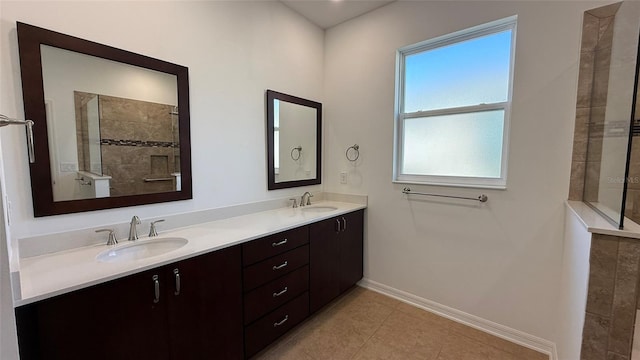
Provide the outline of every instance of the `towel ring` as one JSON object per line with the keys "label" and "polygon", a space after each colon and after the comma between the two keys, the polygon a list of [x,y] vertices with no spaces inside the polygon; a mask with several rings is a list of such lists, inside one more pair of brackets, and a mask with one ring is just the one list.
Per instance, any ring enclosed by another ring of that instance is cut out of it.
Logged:
{"label": "towel ring", "polygon": [[[359,146],[358,144],[354,144],[353,146],[348,147],[345,153],[346,158],[350,161],[353,162],[357,161],[359,157]],[[353,151],[354,155],[352,156],[349,155],[349,150],[350,150],[353,149]]]}
{"label": "towel ring", "polygon": [[[298,147],[294,147],[291,151],[291,158],[295,161],[299,160],[301,155],[302,147],[300,144]],[[297,156],[294,155],[294,152],[297,151]]]}

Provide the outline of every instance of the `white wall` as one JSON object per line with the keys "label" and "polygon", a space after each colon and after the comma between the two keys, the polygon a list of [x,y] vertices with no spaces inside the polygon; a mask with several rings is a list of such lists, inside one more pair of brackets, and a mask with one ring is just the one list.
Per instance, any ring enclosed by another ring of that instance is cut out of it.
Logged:
{"label": "white wall", "polygon": [[[127,221],[135,213],[142,218],[212,208],[285,196],[289,193],[299,195],[307,189],[267,191],[266,177],[265,90],[269,88],[307,98],[322,100],[323,31],[278,2],[249,1],[207,2],[1,2],[2,13],[2,58],[1,67],[3,82],[13,85],[1,94],[4,100],[3,113],[19,116],[23,115],[15,24],[17,20],[183,65],[189,67],[194,200],[163,204],[33,219],[24,129],[8,128],[0,133],[7,154],[6,167],[12,171],[7,174],[7,188],[13,211],[12,234],[17,238],[109,223]],[[319,186],[308,188],[317,191]]]}
{"label": "white wall", "polygon": [[[268,1],[158,2],[2,1],[0,6],[0,113],[10,116],[23,117],[23,108],[16,29],[16,20],[179,64],[189,68],[193,181],[194,200],[34,219],[33,215],[24,127],[5,127],[0,132],[0,138],[6,172],[6,193],[12,209],[11,222],[10,255],[14,261],[17,257],[17,239],[37,235],[125,222],[134,214],[144,218],[155,217],[301,194],[305,191],[320,191],[322,186],[273,191],[268,191],[266,178],[265,89],[271,89],[322,102],[323,78],[323,31],[280,3]],[[1,338],[15,336],[12,324],[3,317],[0,328]],[[6,285],[2,282],[2,313],[6,314]],[[3,282],[8,277],[4,264],[0,273]],[[1,257],[0,262],[6,264],[6,257]],[[10,360],[13,356],[1,357]]]}
{"label": "white wall", "polygon": [[[324,186],[326,191],[369,194],[369,203],[365,250],[365,278],[547,340],[556,340],[555,320],[563,245],[563,201],[567,198],[575,111],[580,40],[583,11],[601,4],[584,2],[456,1],[432,2],[400,1],[328,30],[325,43],[325,164]],[[509,153],[507,191],[421,186],[412,186],[412,190],[477,197],[483,191],[490,200],[484,205],[453,200],[408,199],[400,192],[405,185],[392,183],[395,55],[397,48],[515,14],[518,15],[515,67]],[[360,144],[360,164],[354,168],[345,158],[345,149],[354,143]],[[349,184],[341,185],[338,178],[341,171],[349,172]]]}
{"label": "white wall", "polygon": [[558,358],[562,360],[579,359],[580,355],[586,306],[589,275],[589,260],[591,240],[591,234],[586,229],[585,225],[567,205],[565,209],[565,219],[564,242],[560,275],[560,283],[558,307],[556,320],[557,334],[556,342]]}

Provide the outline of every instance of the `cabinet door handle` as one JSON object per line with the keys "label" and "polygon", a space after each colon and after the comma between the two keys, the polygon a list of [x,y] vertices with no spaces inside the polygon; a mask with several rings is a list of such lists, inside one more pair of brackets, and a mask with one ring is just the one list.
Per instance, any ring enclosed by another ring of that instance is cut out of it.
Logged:
{"label": "cabinet door handle", "polygon": [[152,279],[154,283],[154,291],[155,297],[153,302],[157,304],[160,300],[160,286],[159,279],[158,275],[154,275],[153,274]]}
{"label": "cabinet door handle", "polygon": [[343,223],[342,231],[346,231],[347,227],[347,222],[345,218],[346,217],[342,217]]}
{"label": "cabinet door handle", "polygon": [[273,297],[275,298],[280,296],[284,294],[288,291],[288,287],[285,287],[284,289],[279,292],[275,293],[273,293]]}
{"label": "cabinet door handle", "polygon": [[336,217],[337,228],[336,233],[341,231],[341,224],[339,219],[337,218]]}
{"label": "cabinet door handle", "polygon": [[285,239],[281,241],[276,243],[277,242],[272,243],[272,247],[276,247],[286,244],[288,241],[289,240],[285,238]]}
{"label": "cabinet door handle", "polygon": [[277,266],[273,266],[273,268],[271,269],[275,270],[273,271],[281,269],[287,266],[288,264],[288,262],[287,261],[283,261],[285,262]]}
{"label": "cabinet door handle", "polygon": [[175,288],[174,295],[179,295],[181,290],[181,282],[180,278],[179,269],[177,269],[177,268],[173,270],[175,282]]}
{"label": "cabinet door handle", "polygon": [[286,315],[282,320],[273,324],[274,327],[277,327],[283,325],[288,319],[288,315]]}

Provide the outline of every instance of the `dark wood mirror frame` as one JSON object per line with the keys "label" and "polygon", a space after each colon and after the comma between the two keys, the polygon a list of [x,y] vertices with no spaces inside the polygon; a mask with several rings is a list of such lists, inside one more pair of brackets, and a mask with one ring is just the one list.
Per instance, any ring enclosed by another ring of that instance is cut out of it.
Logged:
{"label": "dark wood mirror frame", "polygon": [[[311,185],[321,184],[321,159],[322,111],[322,104],[314,101],[270,90],[266,90],[266,96],[267,130],[267,141],[268,189],[271,190],[295,187]],[[309,179],[279,182],[275,182],[274,135],[274,100],[278,100],[309,107],[316,109],[316,177],[313,179]]]}
{"label": "dark wood mirror frame", "polygon": [[[17,28],[25,117],[34,121],[33,130],[35,141],[35,163],[30,164],[31,184],[34,213],[36,217],[123,207],[191,199],[192,190],[190,136],[189,93],[188,68],[142,55],[26,24],[18,22]],[[47,128],[41,57],[41,45],[45,45],[170,74],[176,75],[179,113],[178,123],[179,127],[181,187],[179,191],[102,198],[62,201],[54,201]]]}

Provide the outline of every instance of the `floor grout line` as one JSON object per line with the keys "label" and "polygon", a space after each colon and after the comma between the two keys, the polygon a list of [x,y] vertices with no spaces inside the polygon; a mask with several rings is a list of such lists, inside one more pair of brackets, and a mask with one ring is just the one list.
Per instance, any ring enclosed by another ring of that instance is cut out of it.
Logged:
{"label": "floor grout line", "polygon": [[392,310],[380,323],[372,333],[363,343],[354,354],[350,359],[354,359],[358,354],[380,329],[389,318],[396,310],[396,309],[386,305],[379,302],[377,302],[377,303],[386,307],[388,307]]}

